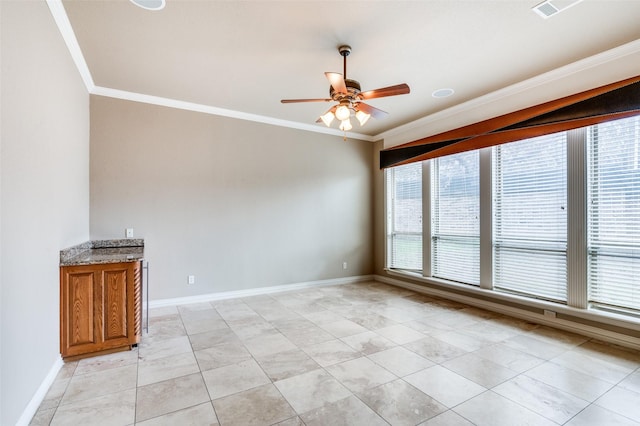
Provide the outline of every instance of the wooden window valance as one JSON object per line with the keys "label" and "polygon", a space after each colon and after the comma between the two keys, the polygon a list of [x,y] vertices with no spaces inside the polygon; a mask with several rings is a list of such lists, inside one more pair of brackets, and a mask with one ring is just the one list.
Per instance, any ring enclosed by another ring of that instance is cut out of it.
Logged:
{"label": "wooden window valance", "polygon": [[380,167],[385,168],[497,145],[518,140],[584,127],[607,121],[640,115],[640,76],[628,79],[507,114],[393,147],[380,152]]}

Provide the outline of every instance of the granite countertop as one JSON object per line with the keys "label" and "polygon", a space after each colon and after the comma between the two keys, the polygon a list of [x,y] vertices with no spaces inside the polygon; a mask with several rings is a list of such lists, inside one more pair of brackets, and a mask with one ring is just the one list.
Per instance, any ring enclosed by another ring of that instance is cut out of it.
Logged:
{"label": "granite countertop", "polygon": [[139,261],[144,258],[144,239],[115,239],[113,240],[94,240],[83,243],[60,251],[60,266],[70,266],[130,262]]}

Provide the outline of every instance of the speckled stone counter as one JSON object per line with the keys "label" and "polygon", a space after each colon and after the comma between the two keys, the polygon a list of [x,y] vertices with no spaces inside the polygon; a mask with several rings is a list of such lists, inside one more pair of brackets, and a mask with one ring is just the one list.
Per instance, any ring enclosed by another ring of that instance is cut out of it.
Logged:
{"label": "speckled stone counter", "polygon": [[90,265],[139,261],[144,258],[144,239],[115,239],[113,240],[95,240],[86,242],[60,251],[60,266]]}

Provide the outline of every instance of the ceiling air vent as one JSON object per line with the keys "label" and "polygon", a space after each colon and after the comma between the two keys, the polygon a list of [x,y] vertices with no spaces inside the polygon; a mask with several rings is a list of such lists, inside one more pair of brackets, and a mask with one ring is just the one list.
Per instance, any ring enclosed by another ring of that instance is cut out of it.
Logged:
{"label": "ceiling air vent", "polygon": [[540,16],[545,19],[549,18],[583,1],[584,0],[548,0],[539,4],[531,9]]}

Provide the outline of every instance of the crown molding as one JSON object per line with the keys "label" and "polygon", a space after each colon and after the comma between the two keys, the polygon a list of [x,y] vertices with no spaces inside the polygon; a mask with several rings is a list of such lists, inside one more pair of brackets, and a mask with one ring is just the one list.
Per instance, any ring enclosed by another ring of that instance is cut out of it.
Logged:
{"label": "crown molding", "polygon": [[[98,86],[97,86],[89,93],[96,95],[173,108],[250,121],[277,126],[342,137],[344,136],[343,132],[336,129],[307,124],[254,114],[189,102],[173,99],[143,94]],[[346,132],[348,138],[367,141],[374,141],[372,136],[356,133]]]}
{"label": "crown molding", "polygon": [[45,0],[48,6],[67,47],[85,85],[90,94],[95,87],[94,82],[71,25],[61,0]]}
{"label": "crown molding", "polygon": [[[625,57],[629,55],[640,53],[640,39],[575,62],[471,100],[386,131],[372,136],[359,133],[346,132],[347,138],[372,142],[384,139],[386,148],[433,134],[430,130],[434,124],[456,116],[461,116],[515,96],[519,94],[563,79]],[[211,106],[98,86],[95,85],[61,0],[46,0],[55,21],[86,87],[90,94],[198,112],[312,132],[344,137],[344,133],[336,129],[329,128]]]}
{"label": "crown molding", "polygon": [[200,104],[138,93],[98,86],[95,84],[61,0],[46,0],[51,13],[85,85],[89,94],[121,99],[150,104],[204,113],[272,125],[341,137],[372,142],[375,140],[372,136],[353,132],[344,133],[336,129],[274,118],[270,117]]}

